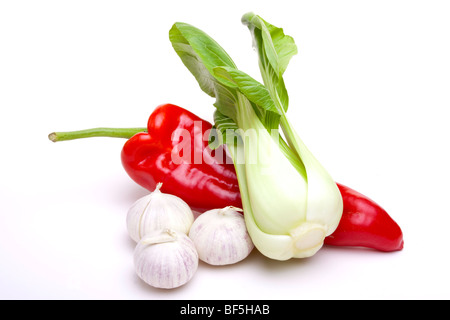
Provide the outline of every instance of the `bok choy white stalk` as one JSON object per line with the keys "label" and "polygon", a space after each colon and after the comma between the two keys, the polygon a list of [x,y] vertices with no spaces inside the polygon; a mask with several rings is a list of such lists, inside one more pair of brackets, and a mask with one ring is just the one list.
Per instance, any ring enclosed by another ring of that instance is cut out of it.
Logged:
{"label": "bok choy white stalk", "polygon": [[[291,57],[297,53],[297,49],[292,38],[284,35],[283,30],[270,25],[256,15],[248,14],[241,19],[251,30],[258,53],[260,68],[264,85],[238,69],[230,57],[218,43],[202,31],[188,24],[182,23],[175,23],[169,33],[173,47],[185,65],[195,77],[203,91],[216,99],[214,105],[216,109],[214,116],[215,124],[232,157],[237,174],[241,194],[246,225],[255,247],[263,254],[270,258],[280,260],[309,257],[313,255],[322,247],[324,238],[336,229],[342,214],[342,198],[334,181],[301,141],[286,116],[288,97],[282,76]],[[278,130],[281,125],[286,141],[281,138]]]}

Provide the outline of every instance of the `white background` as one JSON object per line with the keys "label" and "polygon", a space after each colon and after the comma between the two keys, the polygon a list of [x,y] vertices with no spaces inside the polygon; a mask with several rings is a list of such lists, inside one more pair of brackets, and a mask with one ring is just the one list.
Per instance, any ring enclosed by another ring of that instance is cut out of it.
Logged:
{"label": "white background", "polygon": [[[449,188],[450,27],[450,1],[261,1],[91,1],[0,1],[0,126],[2,155],[0,162],[0,298],[5,299],[445,299],[450,298],[449,226],[450,222]],[[211,121],[214,102],[203,93],[171,47],[167,33],[175,21],[192,23],[214,37],[227,51],[241,69],[259,79],[256,54],[252,51],[250,34],[239,18],[248,11],[253,11],[294,37],[299,48],[284,77],[291,99],[289,114],[303,140],[336,180],[366,194],[384,207],[403,229],[405,240],[404,251],[389,254],[359,249],[325,247],[314,258],[284,262],[270,261],[256,252],[240,264],[226,267],[211,267],[201,263],[194,279],[185,286],[175,290],[158,290],[144,284],[134,273],[132,256],[135,245],[128,237],[125,226],[126,213],[131,204],[146,192],[129,178],[121,166],[120,152],[125,140],[101,138],[55,143],[46,140],[48,133],[102,126],[118,127],[145,126],[148,116],[157,105],[168,102],[180,105]]]}

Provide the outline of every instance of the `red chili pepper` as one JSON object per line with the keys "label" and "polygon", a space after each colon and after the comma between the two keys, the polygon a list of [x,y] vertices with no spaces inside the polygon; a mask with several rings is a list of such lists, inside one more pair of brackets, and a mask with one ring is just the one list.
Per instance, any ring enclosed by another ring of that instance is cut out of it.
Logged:
{"label": "red chili pepper", "polygon": [[334,233],[325,239],[325,244],[337,246],[358,246],[371,248],[386,252],[402,250],[404,244],[402,231],[398,225],[381,206],[362,194],[350,188],[338,183],[337,184],[342,196],[344,205],[343,214],[338,227]]}
{"label": "red chili pepper", "polygon": [[[49,134],[51,141],[58,141],[97,136],[110,136],[130,139],[125,143],[121,154],[123,166],[131,178],[141,186],[151,191],[155,189],[158,182],[163,182],[161,191],[181,197],[195,210],[202,212],[206,210],[231,206],[242,207],[237,177],[231,160],[221,147],[213,151],[208,147],[207,136],[213,125],[186,110],[172,104],[165,104],[156,108],[148,120],[147,132],[143,132],[146,128],[117,129],[101,128],[91,129],[74,132],[60,132]],[[335,246],[357,246],[371,248],[382,251],[397,251],[403,249],[403,235],[399,226],[382,207],[364,195],[338,183],[344,205],[341,221],[334,233],[325,239],[325,244]],[[190,145],[185,150],[192,150],[191,154],[180,154],[176,147],[184,143]],[[182,162],[177,164],[175,160]]]}
{"label": "red chili pepper", "polygon": [[[225,153],[223,147],[213,150],[208,147],[208,132],[213,128],[211,124],[188,111],[172,104],[165,104],[156,108],[148,119],[147,132],[139,133],[130,138],[125,144],[121,153],[123,167],[132,179],[137,183],[150,191],[154,190],[158,182],[162,182],[161,192],[173,194],[183,199],[196,211],[203,212],[207,210],[229,206],[241,207],[241,199],[236,175],[232,161]],[[191,150],[190,154],[179,154],[181,150],[176,150],[176,146],[185,143],[190,145],[183,150]]]}

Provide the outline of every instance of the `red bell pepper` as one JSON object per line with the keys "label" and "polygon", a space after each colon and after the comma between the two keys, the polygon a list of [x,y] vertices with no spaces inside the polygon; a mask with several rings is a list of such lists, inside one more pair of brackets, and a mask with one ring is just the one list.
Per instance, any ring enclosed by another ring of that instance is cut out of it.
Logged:
{"label": "red bell pepper", "polygon": [[[121,156],[123,166],[130,177],[137,183],[150,191],[154,190],[158,181],[163,183],[161,191],[178,196],[183,199],[195,210],[202,212],[211,209],[229,206],[242,207],[237,177],[231,160],[222,149],[210,150],[206,138],[213,125],[181,107],[166,103],[156,108],[150,116],[146,128],[118,129],[99,128],[74,132],[51,133],[48,137],[53,141],[57,141],[96,136],[108,136],[128,138],[122,150]],[[325,244],[335,246],[354,246],[365,247],[383,251],[397,251],[403,249],[403,235],[399,226],[382,207],[364,195],[341,184],[337,183],[342,196],[344,205],[342,218],[335,232],[325,239]],[[184,136],[192,152],[188,155],[180,154],[176,146],[183,142],[182,135],[177,134],[177,130],[189,134]],[[181,163],[174,163],[175,158]]]}
{"label": "red bell pepper", "polygon": [[[147,189],[153,191],[158,182],[162,182],[161,192],[173,194],[183,199],[196,211],[203,212],[210,209],[231,206],[241,207],[241,200],[237,178],[231,158],[227,156],[222,146],[215,150],[209,149],[207,138],[212,125],[190,112],[175,105],[167,104],[155,108],[148,121],[147,132],[138,133],[129,139],[124,145],[121,155],[123,167],[132,179],[137,183]],[[179,133],[188,133],[187,139],[189,154],[179,155],[176,146],[183,142]]]}

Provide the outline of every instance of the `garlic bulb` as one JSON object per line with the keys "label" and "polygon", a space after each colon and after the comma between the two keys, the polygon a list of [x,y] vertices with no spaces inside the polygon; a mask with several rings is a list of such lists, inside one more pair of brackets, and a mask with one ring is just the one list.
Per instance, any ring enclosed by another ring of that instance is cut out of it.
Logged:
{"label": "garlic bulb", "polygon": [[152,231],[168,228],[174,230],[187,234],[194,220],[194,216],[190,207],[180,198],[170,194],[162,193],[160,190],[162,183],[158,183],[155,191],[141,198],[134,203],[129,210],[127,216],[127,227],[130,237],[137,242],[148,233]]}
{"label": "garlic bulb", "polygon": [[151,232],[141,239],[135,248],[134,257],[135,270],[138,276],[148,284],[154,287],[168,289],[179,287],[187,283],[194,275],[198,267],[198,255],[194,245],[190,238],[184,233],[178,231],[167,229]]}
{"label": "garlic bulb", "polygon": [[190,229],[189,236],[195,244],[200,260],[212,265],[224,265],[236,263],[242,260],[248,256],[252,250],[254,246],[247,231],[243,215],[237,211],[243,210],[233,207],[226,207],[222,209],[215,209],[205,212],[197,217]]}

